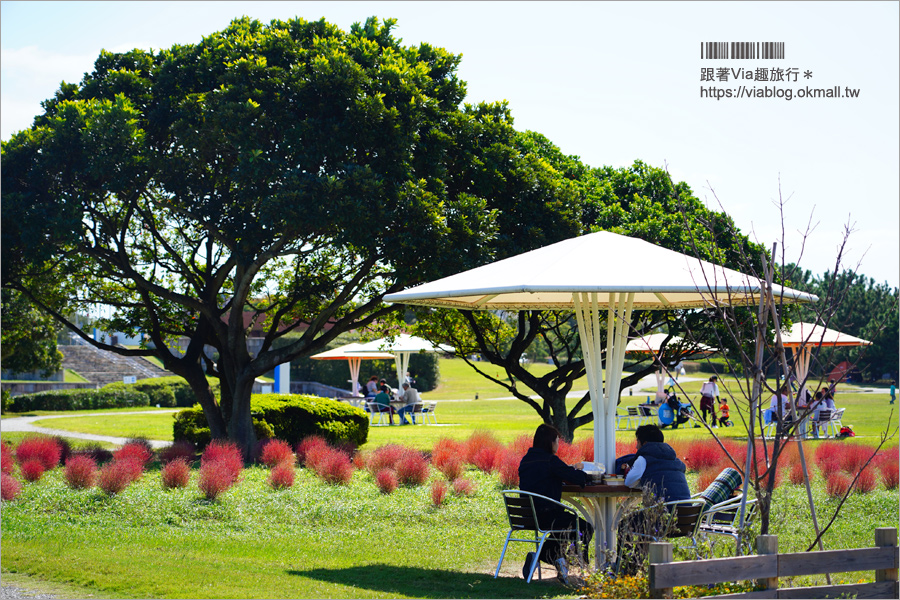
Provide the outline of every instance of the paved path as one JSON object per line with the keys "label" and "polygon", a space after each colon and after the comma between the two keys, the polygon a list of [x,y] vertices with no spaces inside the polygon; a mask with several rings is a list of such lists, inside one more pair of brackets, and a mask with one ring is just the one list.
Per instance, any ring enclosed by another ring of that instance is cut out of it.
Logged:
{"label": "paved path", "polygon": [[[167,410],[123,412],[104,412],[74,415],[35,416],[7,418],[0,421],[0,427],[5,432],[14,431],[33,432],[102,442],[106,442],[121,445],[127,442],[128,438],[90,434],[43,427],[32,424],[36,421],[41,421],[51,419],[66,418],[89,417],[104,415],[113,416],[143,414],[155,414],[177,412],[182,409]],[[170,441],[150,440],[151,445],[155,448],[165,447],[171,445]]]}

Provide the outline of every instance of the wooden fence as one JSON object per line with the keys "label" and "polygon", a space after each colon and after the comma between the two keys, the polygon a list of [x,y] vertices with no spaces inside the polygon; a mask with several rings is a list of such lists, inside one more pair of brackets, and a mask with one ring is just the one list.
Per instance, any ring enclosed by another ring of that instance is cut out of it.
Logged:
{"label": "wooden fence", "polygon": [[[673,548],[671,543],[651,543],[650,548],[649,586],[651,598],[671,598],[673,586],[702,585],[733,581],[757,580],[765,589],[752,592],[706,597],[711,598],[788,598],[795,599],[818,598],[900,598],[898,583],[898,533],[896,528],[877,528],[875,532],[875,547],[857,549],[777,554],[777,535],[757,536],[757,555],[695,561],[673,562]],[[779,589],[779,577],[785,577],[842,572],[868,571],[875,570],[875,582],[854,584]]]}

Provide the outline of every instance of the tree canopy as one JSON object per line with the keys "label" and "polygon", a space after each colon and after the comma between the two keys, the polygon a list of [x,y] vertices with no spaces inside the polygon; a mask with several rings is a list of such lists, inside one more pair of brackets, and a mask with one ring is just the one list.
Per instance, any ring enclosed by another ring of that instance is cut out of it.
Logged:
{"label": "tree canopy", "polygon": [[0,328],[2,355],[2,368],[19,373],[38,371],[45,377],[61,369],[63,356],[57,348],[57,334],[58,326],[53,318],[37,309],[23,294],[12,290],[2,289],[2,328]]}
{"label": "tree canopy", "polygon": [[[3,143],[2,201],[3,285],[19,292],[94,345],[121,354],[158,356],[168,369],[186,378],[200,400],[214,436],[234,438],[248,453],[254,442],[248,400],[254,378],[293,358],[319,352],[340,333],[364,326],[395,309],[382,303],[383,294],[483,263],[497,228],[497,214],[486,198],[497,178],[477,179],[470,165],[498,171],[511,160],[501,139],[485,145],[482,131],[507,127],[508,112],[502,104],[460,108],[466,85],[455,76],[461,57],[427,44],[407,48],[391,35],[393,21],[367,20],[345,32],[326,22],[297,19],[266,24],[243,18],[197,42],[155,52],[102,53],[80,84],[64,83],[31,127]],[[68,310],[98,316],[103,329],[145,333],[151,342],[144,348],[126,350],[95,341],[66,318],[59,299],[65,298]],[[62,277],[57,296],[45,296],[37,278],[50,272]],[[252,355],[246,339],[254,326],[264,332],[260,351]],[[214,397],[204,377],[208,371],[221,379],[221,399]],[[273,342],[296,331],[288,345]]]}

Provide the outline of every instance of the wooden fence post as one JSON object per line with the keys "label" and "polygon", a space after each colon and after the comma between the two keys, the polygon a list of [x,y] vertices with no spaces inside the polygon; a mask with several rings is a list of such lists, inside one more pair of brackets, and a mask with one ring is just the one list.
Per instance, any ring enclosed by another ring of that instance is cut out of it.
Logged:
{"label": "wooden fence post", "polygon": [[673,545],[668,542],[654,542],[649,544],[649,561],[650,565],[649,582],[650,594],[651,598],[672,598],[673,594],[673,588],[658,588],[656,584],[656,576],[654,564],[673,562]]}
{"label": "wooden fence post", "polygon": [[[875,533],[875,547],[893,547],[896,549],[898,545],[898,532],[896,528],[876,528]],[[875,571],[875,582],[898,581],[898,568],[891,569],[880,569]]]}
{"label": "wooden fence post", "polygon": [[[756,537],[757,547],[757,555],[763,555],[778,554],[778,537],[775,535],[761,535]],[[779,586],[777,572],[777,568],[773,577],[766,578],[758,580],[759,585],[763,585],[766,590],[777,590]]]}

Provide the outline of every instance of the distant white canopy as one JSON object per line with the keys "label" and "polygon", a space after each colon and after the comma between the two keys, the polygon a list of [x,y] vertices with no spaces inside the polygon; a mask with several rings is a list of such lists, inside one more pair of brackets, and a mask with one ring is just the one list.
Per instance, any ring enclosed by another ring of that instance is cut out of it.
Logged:
{"label": "distant white canopy", "polygon": [[405,376],[409,369],[409,359],[412,354],[422,352],[439,352],[452,353],[454,348],[443,345],[436,345],[424,339],[406,334],[397,334],[393,339],[383,338],[363,344],[357,349],[349,354],[354,354],[358,352],[388,352],[390,357],[394,358],[399,390],[405,381]]}
{"label": "distant white canopy", "polygon": [[[665,333],[655,333],[632,339],[628,343],[625,350],[626,353],[636,352],[645,353],[659,353],[661,349],[663,341],[669,336]],[[690,348],[695,348],[695,353],[708,353],[715,352],[715,349],[704,344],[695,343],[688,346]],[[676,347],[684,344],[684,340],[677,336],[673,336],[669,341],[667,347]]]}
{"label": "distant white canopy", "polygon": [[[658,309],[665,310],[726,305],[756,304],[761,287],[757,278],[637,239],[609,232],[599,232],[570,239],[386,296],[385,301],[466,309],[496,309],[517,310],[540,309],[561,310],[574,309],[573,293],[596,293],[599,306],[606,309],[619,293],[634,293],[633,310]],[[814,302],[817,296],[774,285],[774,295],[785,302]]]}
{"label": "distant white canopy", "polygon": [[797,347],[802,345],[817,346],[856,346],[871,345],[872,342],[814,324],[799,322],[793,324],[789,333],[781,335],[784,347]]}
{"label": "distant white canopy", "polygon": [[354,395],[358,394],[360,389],[359,378],[360,366],[361,360],[389,360],[394,358],[393,354],[385,352],[371,351],[361,350],[362,345],[358,343],[352,343],[336,348],[309,357],[318,360],[348,360],[351,376],[351,390]]}

